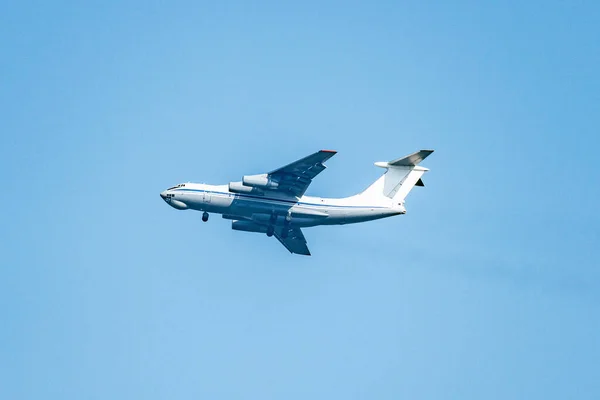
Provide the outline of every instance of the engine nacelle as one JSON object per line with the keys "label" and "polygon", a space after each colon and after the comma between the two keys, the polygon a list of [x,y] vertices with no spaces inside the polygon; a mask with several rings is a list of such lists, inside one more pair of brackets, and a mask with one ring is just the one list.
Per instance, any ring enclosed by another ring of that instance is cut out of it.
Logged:
{"label": "engine nacelle", "polygon": [[264,195],[264,191],[263,190],[256,187],[246,186],[241,183],[243,182],[230,182],[229,185],[229,191],[233,193],[251,194],[256,195]]}
{"label": "engine nacelle", "polygon": [[236,220],[232,221],[232,229],[234,230],[250,232],[266,233],[267,231],[267,227],[262,225],[257,224],[253,222],[240,220]]}
{"label": "engine nacelle", "polygon": [[242,183],[246,186],[255,187],[259,188],[272,189],[277,188],[279,184],[275,181],[269,178],[267,174],[260,174],[258,175],[253,175],[243,176]]}

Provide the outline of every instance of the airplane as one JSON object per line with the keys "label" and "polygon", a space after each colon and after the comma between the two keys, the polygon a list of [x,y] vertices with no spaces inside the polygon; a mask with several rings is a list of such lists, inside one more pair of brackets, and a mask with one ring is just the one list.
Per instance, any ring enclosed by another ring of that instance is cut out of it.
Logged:
{"label": "airplane", "polygon": [[177,210],[194,210],[203,212],[202,221],[208,221],[209,213],[222,214],[222,218],[232,221],[232,230],[262,233],[270,237],[275,236],[291,254],[311,255],[301,228],[323,225],[339,225],[363,222],[399,215],[406,213],[405,199],[414,186],[424,186],[421,176],[429,169],[417,165],[431,154],[434,150],[422,150],[388,162],[376,162],[375,166],[386,169],[385,173],[361,193],[346,198],[323,198],[304,195],[312,180],[327,167],[323,164],[338,152],[330,150],[321,150],[268,173],[242,176],[242,180],[223,185],[213,185],[193,183],[182,183],[163,191],[160,195],[165,202]]}

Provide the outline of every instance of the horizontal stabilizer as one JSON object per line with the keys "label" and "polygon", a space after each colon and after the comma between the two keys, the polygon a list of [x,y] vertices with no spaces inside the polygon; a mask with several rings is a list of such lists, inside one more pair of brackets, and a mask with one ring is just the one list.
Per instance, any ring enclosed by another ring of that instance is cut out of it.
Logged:
{"label": "horizontal stabilizer", "polygon": [[388,166],[416,166],[431,154],[433,153],[433,150],[421,150],[419,151],[404,157],[388,162]]}

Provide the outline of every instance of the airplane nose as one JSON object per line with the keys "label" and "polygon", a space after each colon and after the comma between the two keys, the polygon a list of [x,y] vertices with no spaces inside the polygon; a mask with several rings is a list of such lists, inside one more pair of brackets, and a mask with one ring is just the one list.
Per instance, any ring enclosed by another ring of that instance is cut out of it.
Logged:
{"label": "airplane nose", "polygon": [[162,192],[161,194],[160,192],[160,195],[163,200],[167,198],[166,192]]}

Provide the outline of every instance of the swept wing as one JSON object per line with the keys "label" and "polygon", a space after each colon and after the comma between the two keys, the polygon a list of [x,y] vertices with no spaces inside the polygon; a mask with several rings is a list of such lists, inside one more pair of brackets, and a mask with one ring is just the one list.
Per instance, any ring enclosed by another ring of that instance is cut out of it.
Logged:
{"label": "swept wing", "polygon": [[275,231],[274,235],[283,245],[287,249],[292,253],[311,256],[309,249],[308,249],[306,240],[300,228],[295,227],[287,228],[287,236],[283,239],[282,233],[285,228],[278,227]]}
{"label": "swept wing", "polygon": [[285,194],[300,197],[304,194],[310,184],[315,177],[326,168],[324,162],[335,155],[337,151],[326,150],[322,150],[268,173],[269,178],[279,183],[278,187],[272,190]]}

